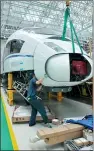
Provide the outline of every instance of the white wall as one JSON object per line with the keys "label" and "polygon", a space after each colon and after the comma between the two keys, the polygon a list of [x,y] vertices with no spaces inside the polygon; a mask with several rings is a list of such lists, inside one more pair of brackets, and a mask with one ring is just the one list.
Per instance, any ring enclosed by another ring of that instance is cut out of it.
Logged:
{"label": "white wall", "polygon": [[1,53],[0,51],[1,57],[1,64],[0,69],[2,74],[2,62],[4,49],[6,41],[7,40],[1,40],[1,51],[0,49]]}

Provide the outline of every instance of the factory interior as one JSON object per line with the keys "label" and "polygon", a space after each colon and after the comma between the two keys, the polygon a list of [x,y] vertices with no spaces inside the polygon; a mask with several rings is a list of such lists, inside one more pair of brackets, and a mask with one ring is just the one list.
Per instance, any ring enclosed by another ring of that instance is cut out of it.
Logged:
{"label": "factory interior", "polygon": [[93,31],[93,0],[79,1],[71,1],[67,0],[59,1],[50,0],[26,1],[15,1],[1,0],[1,64],[0,82],[1,122],[1,150],[67,150],[93,150],[93,74],[93,40],[92,35]]}

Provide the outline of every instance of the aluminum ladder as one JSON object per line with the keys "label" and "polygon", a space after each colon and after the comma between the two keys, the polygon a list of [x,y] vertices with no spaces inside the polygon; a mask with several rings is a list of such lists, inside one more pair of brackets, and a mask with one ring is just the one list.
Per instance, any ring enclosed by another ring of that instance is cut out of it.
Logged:
{"label": "aluminum ladder", "polygon": [[[26,96],[25,95],[27,92],[28,85],[27,85],[23,83],[18,81],[14,81],[13,84],[14,89],[28,102],[29,102]],[[40,97],[36,96],[38,100],[39,99],[42,100]]]}

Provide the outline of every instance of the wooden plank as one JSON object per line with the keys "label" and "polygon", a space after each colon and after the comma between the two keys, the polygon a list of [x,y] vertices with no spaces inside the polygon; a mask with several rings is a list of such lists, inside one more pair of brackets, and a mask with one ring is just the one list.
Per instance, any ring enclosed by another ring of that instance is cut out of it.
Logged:
{"label": "wooden plank", "polygon": [[51,129],[47,128],[41,129],[37,131],[38,138],[39,136],[41,139],[45,139],[46,138],[58,136],[68,133],[77,131],[85,129],[84,128],[84,127],[80,125],[76,124],[68,124],[64,125],[52,128]]}
{"label": "wooden plank", "polygon": [[73,132],[65,134],[63,136],[63,134],[59,136],[52,137],[44,139],[45,143],[52,145],[60,143],[70,139],[74,139],[80,137],[82,137],[83,133],[82,131],[79,131],[72,133]]}

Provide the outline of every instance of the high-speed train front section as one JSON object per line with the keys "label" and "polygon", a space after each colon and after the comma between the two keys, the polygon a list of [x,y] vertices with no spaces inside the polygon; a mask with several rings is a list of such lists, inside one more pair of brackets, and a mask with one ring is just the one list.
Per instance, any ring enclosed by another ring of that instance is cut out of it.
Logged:
{"label": "high-speed train front section", "polygon": [[43,83],[44,86],[49,87],[59,87],[57,88],[63,87],[67,87],[77,85],[86,81],[92,77],[92,60],[84,50],[82,55],[80,48],[76,43],[74,44],[75,48],[75,53],[73,53],[72,46],[72,44],[70,40],[66,39],[66,41],[62,41],[60,36],[51,35],[36,33],[28,31],[22,29],[17,31],[8,38],[10,39],[7,40],[4,52],[3,63],[3,73],[7,73],[11,72],[14,74],[19,75],[20,72],[25,74],[24,78],[27,73],[32,72],[33,69],[38,80],[40,78],[44,78]]}

